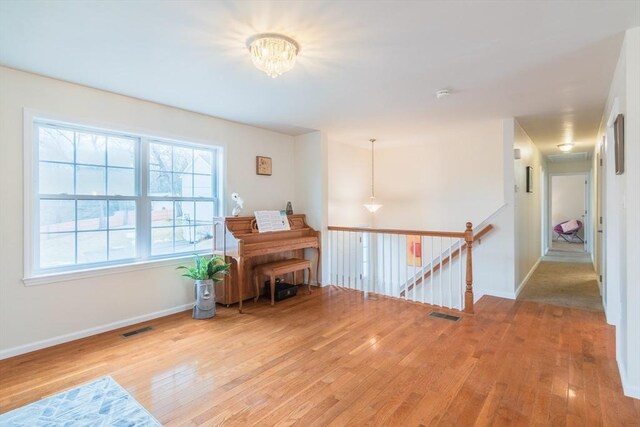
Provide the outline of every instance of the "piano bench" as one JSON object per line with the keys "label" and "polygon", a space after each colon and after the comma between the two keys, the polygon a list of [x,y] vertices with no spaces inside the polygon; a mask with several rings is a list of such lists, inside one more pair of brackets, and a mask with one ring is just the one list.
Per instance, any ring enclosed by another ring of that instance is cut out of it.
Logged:
{"label": "piano bench", "polygon": [[260,294],[260,290],[259,285],[261,276],[269,276],[270,280],[271,294],[271,305],[275,305],[275,278],[278,276],[289,273],[294,273],[294,285],[296,281],[296,272],[301,271],[308,270],[309,274],[308,287],[308,292],[311,293],[312,270],[311,265],[311,261],[303,259],[294,258],[278,261],[277,261],[254,266],[253,277],[256,295],[253,301],[257,302]]}

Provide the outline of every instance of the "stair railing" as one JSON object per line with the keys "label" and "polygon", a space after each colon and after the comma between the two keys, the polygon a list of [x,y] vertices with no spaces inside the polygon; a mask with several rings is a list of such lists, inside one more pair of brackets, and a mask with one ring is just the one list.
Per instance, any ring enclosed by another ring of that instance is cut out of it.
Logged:
{"label": "stair railing", "polygon": [[[340,286],[361,291],[367,294],[388,296],[473,313],[473,270],[472,253],[474,238],[474,232],[471,223],[467,223],[464,232],[454,232],[366,228],[329,226],[327,256],[331,283]],[[488,225],[475,236],[476,239],[490,230],[492,226]]]}

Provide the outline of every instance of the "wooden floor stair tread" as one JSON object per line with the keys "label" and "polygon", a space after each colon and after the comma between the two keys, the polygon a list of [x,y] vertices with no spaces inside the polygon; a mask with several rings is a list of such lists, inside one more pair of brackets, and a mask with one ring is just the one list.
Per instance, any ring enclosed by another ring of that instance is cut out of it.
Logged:
{"label": "wooden floor stair tread", "polygon": [[[600,313],[533,302],[484,297],[476,303],[476,314],[455,323],[427,316],[435,308],[383,297],[371,302],[358,291],[327,287],[280,302],[276,311],[266,304],[249,303],[250,315],[239,315],[234,308],[218,307],[216,318],[194,321],[189,311],[0,361],[0,413],[104,375],[110,375],[165,426],[206,425],[387,425],[391,426],[440,425],[639,425],[640,401],[623,396],[615,358],[615,331]],[[126,339],[118,334],[144,326],[153,326],[153,331]]]}

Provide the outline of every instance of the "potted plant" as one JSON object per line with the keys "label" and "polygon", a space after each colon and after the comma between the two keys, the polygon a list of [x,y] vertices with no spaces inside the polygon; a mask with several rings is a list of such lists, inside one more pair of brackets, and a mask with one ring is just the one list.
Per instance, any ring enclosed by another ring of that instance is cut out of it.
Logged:
{"label": "potted plant", "polygon": [[228,274],[230,268],[230,264],[224,262],[224,258],[217,256],[212,256],[210,259],[194,253],[194,265],[190,266],[180,266],[176,268],[186,270],[182,276],[195,280],[194,288],[195,298],[195,304],[193,310],[193,319],[205,319],[215,316],[215,293],[214,282],[220,282],[224,280],[223,275]]}

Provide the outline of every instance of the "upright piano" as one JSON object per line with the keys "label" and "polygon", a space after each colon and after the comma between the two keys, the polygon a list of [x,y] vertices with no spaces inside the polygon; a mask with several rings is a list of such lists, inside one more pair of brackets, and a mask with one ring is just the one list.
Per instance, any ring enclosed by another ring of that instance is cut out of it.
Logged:
{"label": "upright piano", "polygon": [[[242,299],[254,298],[255,290],[252,277],[254,265],[290,258],[304,258],[304,249],[311,249],[315,271],[315,275],[317,279],[320,259],[320,232],[307,225],[305,214],[287,215],[290,230],[260,233],[258,229],[255,217],[251,216],[216,218],[214,222],[214,254],[225,257],[226,262],[231,264],[230,273],[223,282],[216,283],[216,302],[227,305],[239,302],[239,286],[242,286]],[[293,273],[284,279],[290,283],[293,283]]]}

